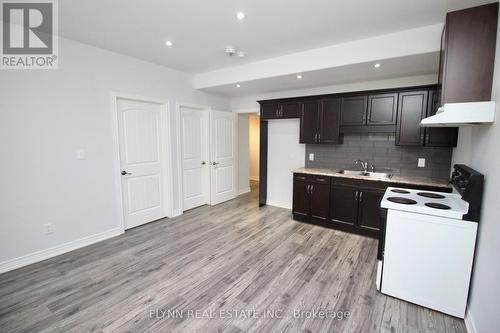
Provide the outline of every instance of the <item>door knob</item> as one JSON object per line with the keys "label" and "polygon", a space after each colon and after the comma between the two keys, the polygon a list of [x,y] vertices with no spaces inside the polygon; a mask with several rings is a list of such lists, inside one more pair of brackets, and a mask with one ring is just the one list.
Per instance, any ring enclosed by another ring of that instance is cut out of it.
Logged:
{"label": "door knob", "polygon": [[220,164],[217,162],[213,162],[212,165],[215,165],[213,166]]}
{"label": "door knob", "polygon": [[201,165],[206,165],[206,163],[207,162],[203,161],[202,160]]}
{"label": "door knob", "polygon": [[132,175],[132,173],[128,173],[127,171],[123,170],[121,171],[121,175]]}

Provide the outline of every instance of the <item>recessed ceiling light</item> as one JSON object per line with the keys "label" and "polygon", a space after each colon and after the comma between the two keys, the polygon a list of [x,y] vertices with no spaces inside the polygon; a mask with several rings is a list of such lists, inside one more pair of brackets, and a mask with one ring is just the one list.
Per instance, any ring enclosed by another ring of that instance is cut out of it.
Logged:
{"label": "recessed ceiling light", "polygon": [[236,84],[236,87],[239,88],[242,86],[240,84]]}
{"label": "recessed ceiling light", "polygon": [[241,11],[240,11],[236,13],[236,16],[238,20],[244,20],[246,17],[245,13]]}
{"label": "recessed ceiling light", "polygon": [[298,79],[302,79],[303,76],[300,74],[299,74],[295,77]]}
{"label": "recessed ceiling light", "polygon": [[170,47],[174,45],[174,43],[172,41],[168,40],[165,42],[166,46]]}
{"label": "recessed ceiling light", "polygon": [[380,63],[376,63],[375,65],[374,63],[374,68],[380,68],[381,66],[381,64]]}

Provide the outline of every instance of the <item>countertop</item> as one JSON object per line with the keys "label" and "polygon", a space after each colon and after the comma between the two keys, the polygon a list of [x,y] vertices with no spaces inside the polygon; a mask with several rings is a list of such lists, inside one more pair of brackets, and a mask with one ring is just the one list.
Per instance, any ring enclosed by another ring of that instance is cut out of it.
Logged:
{"label": "countertop", "polygon": [[387,179],[381,179],[365,177],[366,176],[340,174],[338,169],[331,169],[309,168],[304,167],[293,170],[294,173],[298,173],[320,175],[334,177],[338,177],[355,179],[359,179],[369,181],[374,181],[405,184],[411,185],[430,186],[437,187],[450,188],[449,182],[446,180],[427,177],[398,176],[393,176]]}

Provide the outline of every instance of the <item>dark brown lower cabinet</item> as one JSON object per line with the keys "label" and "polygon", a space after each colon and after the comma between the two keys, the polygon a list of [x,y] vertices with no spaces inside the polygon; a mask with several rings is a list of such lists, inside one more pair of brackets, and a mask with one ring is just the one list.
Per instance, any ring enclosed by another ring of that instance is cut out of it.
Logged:
{"label": "dark brown lower cabinet", "polygon": [[293,206],[292,211],[295,218],[301,220],[307,220],[315,222],[326,223],[329,219],[330,191],[330,181],[329,177],[297,174],[294,175],[293,192]]}
{"label": "dark brown lower cabinet", "polygon": [[348,186],[337,185],[331,187],[331,200],[330,219],[338,223],[343,224],[350,226],[355,226],[357,219],[357,212],[358,208],[357,199],[358,191],[356,188]]}
{"label": "dark brown lower cabinet", "polygon": [[413,185],[402,183],[395,183],[388,181],[377,181],[325,176],[309,174],[295,173],[293,187],[293,206],[292,210],[294,219],[348,232],[374,237],[378,237],[380,229],[380,202],[388,186],[397,187],[419,189],[423,191],[452,192],[450,188],[429,186]]}
{"label": "dark brown lower cabinet", "polygon": [[331,213],[331,222],[348,231],[374,236],[378,236],[380,216],[379,218],[380,206],[380,201],[384,194],[384,190],[380,189],[370,189],[351,186],[339,185],[333,184],[331,191],[331,201],[330,205]]}
{"label": "dark brown lower cabinet", "polygon": [[358,213],[357,226],[361,229],[371,232],[371,231],[378,232],[380,229],[379,221],[380,223],[380,203],[385,191],[377,189],[361,189],[358,196],[358,200],[359,206]]}

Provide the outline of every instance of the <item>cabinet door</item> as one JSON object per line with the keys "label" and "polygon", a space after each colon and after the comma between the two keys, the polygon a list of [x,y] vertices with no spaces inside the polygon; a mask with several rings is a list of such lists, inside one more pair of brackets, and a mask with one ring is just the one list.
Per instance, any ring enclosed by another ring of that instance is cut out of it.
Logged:
{"label": "cabinet door", "polygon": [[279,118],[280,105],[278,104],[273,103],[269,104],[262,104],[261,107],[261,115],[260,115],[262,119],[275,119]]}
{"label": "cabinet door", "polygon": [[321,110],[321,117],[319,125],[319,143],[329,143],[334,144],[339,143],[340,135],[339,131],[340,121],[340,99],[333,99],[329,100],[322,101]]}
{"label": "cabinet door", "polygon": [[358,191],[356,188],[346,186],[332,185],[331,192],[330,214],[330,218],[332,221],[354,226],[357,222],[358,207],[358,203],[357,199]]}
{"label": "cabinet door", "polygon": [[357,96],[351,97],[342,98],[341,105],[341,126],[358,125],[362,125],[366,124],[367,96]]}
{"label": "cabinet door", "polygon": [[281,118],[299,118],[300,116],[300,103],[298,102],[288,102],[281,104],[280,117]]}
{"label": "cabinet door", "polygon": [[[457,143],[458,132],[458,128],[448,127],[437,127],[433,128],[429,127],[425,129],[425,146],[442,147],[455,147]],[[435,114],[440,105],[440,101],[438,91],[434,90],[429,91],[427,114],[426,117],[429,117]]]}
{"label": "cabinet door", "polygon": [[318,129],[320,117],[320,106],[319,102],[315,101],[301,103],[302,105],[300,124],[300,135],[299,142],[308,144],[317,143],[318,133]]}
{"label": "cabinet door", "polygon": [[310,183],[306,181],[302,181],[295,179],[293,185],[293,204],[292,213],[297,216],[305,218],[309,216],[309,197],[308,190],[309,192]]}
{"label": "cabinet door", "polygon": [[413,91],[411,92],[404,92],[399,94],[399,102],[398,121],[396,135],[396,144],[404,146],[422,146],[424,143],[424,128],[420,126],[420,121],[425,117],[427,108],[428,92],[426,91]]}
{"label": "cabinet door", "polygon": [[360,228],[368,230],[377,231],[380,229],[380,202],[384,194],[384,191],[378,190],[372,190],[364,189],[360,191],[359,198],[359,205],[358,224]]}
{"label": "cabinet door", "polygon": [[397,92],[392,94],[388,94],[372,95],[368,97],[368,102],[367,125],[395,125],[397,120],[397,106],[398,96]]}
{"label": "cabinet door", "polygon": [[310,196],[310,213],[311,219],[317,221],[324,222],[328,221],[329,216],[330,194],[330,185],[328,184],[311,183]]}

